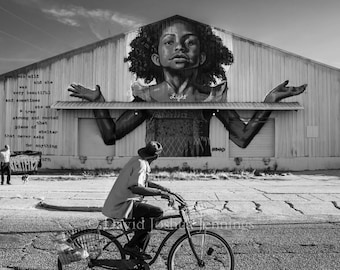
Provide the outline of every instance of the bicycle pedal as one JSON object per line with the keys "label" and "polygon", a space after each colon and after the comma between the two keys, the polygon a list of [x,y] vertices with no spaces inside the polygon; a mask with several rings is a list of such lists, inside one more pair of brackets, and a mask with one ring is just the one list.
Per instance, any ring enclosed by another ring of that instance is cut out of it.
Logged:
{"label": "bicycle pedal", "polygon": [[137,259],[124,259],[126,260],[121,260],[119,264],[115,265],[120,268],[117,269],[134,270],[149,270],[150,268],[148,264],[144,261]]}
{"label": "bicycle pedal", "polygon": [[130,269],[133,270],[148,270],[150,269],[149,264],[144,261],[139,260],[135,261],[137,260],[134,261],[135,265],[134,268]]}
{"label": "bicycle pedal", "polygon": [[125,253],[130,256],[130,260],[133,260],[141,262],[145,262],[145,261],[153,259],[151,258],[153,257],[147,254],[141,254],[139,255],[126,252]]}
{"label": "bicycle pedal", "polygon": [[152,256],[148,254],[137,252],[139,251],[131,250],[124,248],[124,252],[128,255],[129,255],[131,259],[136,259],[142,261],[147,260],[151,260],[152,258]]}

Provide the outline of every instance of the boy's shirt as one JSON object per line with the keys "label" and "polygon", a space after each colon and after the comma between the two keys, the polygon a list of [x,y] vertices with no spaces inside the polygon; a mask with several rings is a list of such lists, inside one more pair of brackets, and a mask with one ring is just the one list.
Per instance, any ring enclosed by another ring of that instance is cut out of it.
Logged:
{"label": "boy's shirt", "polygon": [[10,161],[10,150],[3,150],[5,151],[1,151],[0,154],[0,162],[7,163],[11,162]]}
{"label": "boy's shirt", "polygon": [[135,185],[146,187],[148,174],[150,173],[150,166],[147,161],[142,159],[138,156],[131,158],[128,163],[124,166],[112,188],[105,202],[103,207],[102,212],[107,217],[120,219],[124,218],[128,218],[131,212],[133,205],[133,201],[141,201],[143,198],[143,196],[132,193],[132,191],[128,188]]}

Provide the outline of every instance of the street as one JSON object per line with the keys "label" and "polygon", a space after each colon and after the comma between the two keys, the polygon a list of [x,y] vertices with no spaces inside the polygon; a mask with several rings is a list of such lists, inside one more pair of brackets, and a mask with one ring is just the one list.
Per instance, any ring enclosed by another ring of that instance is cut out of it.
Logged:
{"label": "street", "polygon": [[[310,222],[292,223],[286,222],[253,224],[245,220],[230,220],[223,229],[212,229],[223,236],[230,243],[235,255],[235,269],[242,270],[274,270],[278,269],[293,270],[303,269],[308,270],[340,270],[340,222]],[[11,211],[7,210],[1,210],[0,247],[0,269],[56,269],[56,256],[55,245],[52,240],[54,233],[67,229],[92,224],[104,217],[99,213],[69,212],[50,211],[41,209]],[[149,247],[151,252],[157,246],[157,242],[161,241],[160,233],[154,233]],[[163,261],[159,260],[151,269],[166,269]],[[164,254],[161,258],[166,257],[166,249]]]}
{"label": "street", "polygon": [[[180,194],[186,199],[190,207],[203,215],[195,218],[204,218],[204,224],[221,235],[229,242],[235,255],[235,270],[291,270],[336,270],[340,269],[340,207],[340,171],[331,171],[326,174],[317,173],[300,175],[294,174],[222,180],[196,181],[158,181],[163,185]],[[0,191],[0,270],[15,269],[47,270],[56,269],[57,252],[53,240],[53,234],[63,231],[95,224],[100,220],[105,218],[101,213],[101,208],[114,180],[110,177],[88,177],[84,179],[74,176],[39,176],[32,176],[29,183],[23,185],[19,177],[14,176],[12,185],[2,185]],[[161,256],[150,269],[156,270],[166,269],[165,262],[171,243],[169,243]],[[167,206],[167,201],[148,196],[147,202],[160,206],[168,214],[174,211]],[[154,231],[148,252],[152,255],[162,238],[160,233]],[[175,235],[172,242],[180,235]]]}

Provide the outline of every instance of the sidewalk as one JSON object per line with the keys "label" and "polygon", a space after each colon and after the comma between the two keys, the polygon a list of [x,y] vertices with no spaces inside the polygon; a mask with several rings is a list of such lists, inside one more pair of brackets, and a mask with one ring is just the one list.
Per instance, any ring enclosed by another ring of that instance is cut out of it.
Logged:
{"label": "sidewalk", "polygon": [[[211,222],[237,220],[257,223],[278,222],[340,222],[340,170],[326,171],[306,172],[283,175],[270,175],[240,179],[192,181],[156,181],[159,183],[182,195],[188,202],[192,209],[197,210]],[[114,182],[114,177],[88,177],[60,175],[31,175],[28,183],[23,184],[20,176],[13,175],[12,180],[12,185],[0,185],[0,209],[14,210],[37,209],[44,211],[50,210],[69,211],[100,212],[105,199]],[[167,206],[167,202],[156,197],[146,197],[147,202],[160,206],[168,213],[174,211]]]}

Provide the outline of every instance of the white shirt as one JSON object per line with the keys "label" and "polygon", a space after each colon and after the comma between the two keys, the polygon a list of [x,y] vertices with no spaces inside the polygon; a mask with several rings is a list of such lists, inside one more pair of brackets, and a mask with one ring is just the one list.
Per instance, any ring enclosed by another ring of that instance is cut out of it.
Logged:
{"label": "white shirt", "polygon": [[145,187],[147,183],[147,178],[150,171],[150,167],[149,163],[138,156],[131,158],[121,171],[110,192],[105,202],[103,207],[102,212],[107,217],[120,219],[124,218],[128,218],[133,206],[133,201],[140,201],[144,198],[142,196],[132,193],[129,187],[136,185]]}
{"label": "white shirt", "polygon": [[1,151],[0,157],[0,161],[5,163],[9,163],[10,161],[10,150],[8,149],[4,151]]}

